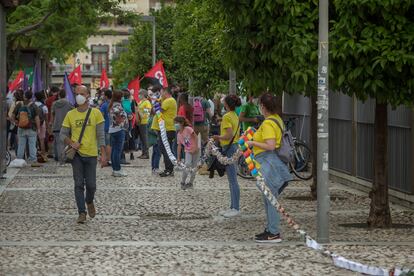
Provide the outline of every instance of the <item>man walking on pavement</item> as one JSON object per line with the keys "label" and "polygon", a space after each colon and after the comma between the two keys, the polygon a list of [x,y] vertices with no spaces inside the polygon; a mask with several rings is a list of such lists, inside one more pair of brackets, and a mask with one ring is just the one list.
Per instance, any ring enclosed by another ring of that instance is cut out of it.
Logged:
{"label": "man walking on pavement", "polygon": [[51,121],[54,138],[54,157],[55,161],[61,161],[60,159],[64,148],[64,144],[62,142],[59,138],[59,134],[65,117],[69,111],[73,109],[73,107],[66,98],[66,92],[63,88],[58,92],[59,100],[55,101],[52,106],[51,111]]}
{"label": "man walking on pavement", "polygon": [[[106,163],[105,138],[104,133],[104,119],[99,109],[89,107],[90,92],[87,87],[81,85],[76,87],[75,94],[78,107],[68,112],[63,122],[60,137],[63,142],[78,151],[77,152],[72,162],[74,182],[75,197],[78,209],[79,216],[77,222],[83,224],[86,220],[86,212],[85,203],[86,203],[89,216],[92,218],[96,215],[95,207],[93,202],[96,189],[96,173],[98,150],[98,146],[100,147],[101,157],[101,164],[103,167]],[[85,129],[83,135],[79,140],[83,126]],[[84,194],[86,185],[86,196]]]}

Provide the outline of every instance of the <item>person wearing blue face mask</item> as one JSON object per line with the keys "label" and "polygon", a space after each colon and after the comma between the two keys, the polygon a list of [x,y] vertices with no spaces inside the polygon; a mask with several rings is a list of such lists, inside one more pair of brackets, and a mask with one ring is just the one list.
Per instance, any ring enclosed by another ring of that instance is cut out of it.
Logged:
{"label": "person wearing blue face mask", "polygon": [[[187,168],[191,168],[195,169],[189,173],[186,169],[183,171],[181,183],[181,189],[186,190],[184,189],[192,188],[195,177],[196,172],[195,168],[196,168],[200,157],[200,153],[197,136],[194,131],[187,119],[181,116],[177,116],[174,120],[175,126],[177,133],[177,145],[178,143],[177,152],[177,162],[181,162],[181,155],[182,149],[184,146],[185,158],[185,165]],[[186,183],[187,178],[190,173],[189,182]]]}

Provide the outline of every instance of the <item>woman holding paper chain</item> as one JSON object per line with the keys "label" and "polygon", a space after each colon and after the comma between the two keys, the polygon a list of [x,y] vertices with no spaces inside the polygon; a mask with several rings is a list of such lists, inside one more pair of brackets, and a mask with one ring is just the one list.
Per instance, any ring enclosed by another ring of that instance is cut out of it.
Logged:
{"label": "woman holding paper chain", "polygon": [[[227,112],[223,117],[220,128],[220,135],[214,135],[213,139],[220,142],[226,157],[232,157],[238,148],[237,143],[239,139],[240,133],[239,119],[235,111],[236,107],[240,106],[241,102],[240,98],[235,95],[229,95],[224,98],[224,106]],[[239,200],[240,202],[240,190],[237,178],[236,164],[231,164],[226,166],[226,172],[229,183],[230,190],[231,202],[230,209],[225,211],[221,211],[219,214],[227,218],[238,216],[240,213]]]}
{"label": "woman holding paper chain", "polygon": [[[274,196],[278,197],[288,181],[292,180],[292,176],[289,172],[287,165],[280,160],[274,149],[280,148],[282,136],[282,131],[276,121],[284,128],[284,123],[277,113],[277,97],[267,92],[259,98],[259,106],[260,112],[264,115],[265,119],[263,123],[255,133],[253,137],[253,141],[247,141],[248,146],[253,147],[253,152],[257,161],[260,165],[260,171],[266,184],[270,189]],[[263,195],[267,221],[267,226],[263,233],[256,235],[256,242],[263,243],[270,243],[281,242],[280,229],[280,217],[275,207],[271,205],[267,198]]]}

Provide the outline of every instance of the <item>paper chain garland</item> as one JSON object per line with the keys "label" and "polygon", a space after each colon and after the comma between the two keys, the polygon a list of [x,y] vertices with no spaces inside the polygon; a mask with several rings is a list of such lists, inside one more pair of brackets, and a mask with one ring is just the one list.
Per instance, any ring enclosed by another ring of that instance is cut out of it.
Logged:
{"label": "paper chain garland", "polygon": [[[365,265],[360,263],[349,260],[341,256],[324,249],[325,248],[313,239],[303,230],[301,230],[299,225],[294,221],[280,204],[266,184],[259,170],[260,165],[255,159],[252,151],[246,142],[252,140],[255,129],[250,127],[241,137],[238,143],[240,148],[233,156],[229,158],[224,156],[220,153],[219,148],[215,146],[212,140],[209,141],[206,148],[205,155],[200,160],[200,166],[208,155],[214,155],[220,163],[227,165],[235,163],[241,155],[243,155],[250,171],[257,181],[256,185],[261,192],[286,220],[289,226],[296,230],[301,236],[305,237],[305,242],[307,247],[320,251],[327,256],[331,257],[335,266],[353,271],[370,275],[382,275],[386,276],[391,275],[401,275],[409,272],[409,270],[397,268],[387,269]],[[173,154],[169,145],[165,127],[165,122],[162,117],[160,104],[157,100],[153,102],[160,128],[162,142],[172,163],[180,170],[186,170],[191,173],[197,171],[198,167],[194,168],[188,167],[181,163],[179,163]]]}
{"label": "paper chain garland", "polygon": [[265,183],[265,181],[258,169],[260,165],[255,159],[252,151],[246,141],[251,141],[256,130],[253,128],[248,128],[244,134],[240,138],[238,143],[240,148],[243,152],[243,155],[250,171],[252,175],[256,177],[256,185],[261,192],[286,220],[289,226],[296,230],[301,236],[305,237],[306,245],[311,248],[315,249],[332,258],[334,265],[346,269],[370,275],[382,275],[386,276],[391,275],[401,275],[410,271],[407,269],[393,268],[389,270],[382,268],[370,266],[349,260],[345,258],[327,250],[321,245],[313,239],[303,230],[301,230],[299,225],[294,221],[280,204],[277,199]]}

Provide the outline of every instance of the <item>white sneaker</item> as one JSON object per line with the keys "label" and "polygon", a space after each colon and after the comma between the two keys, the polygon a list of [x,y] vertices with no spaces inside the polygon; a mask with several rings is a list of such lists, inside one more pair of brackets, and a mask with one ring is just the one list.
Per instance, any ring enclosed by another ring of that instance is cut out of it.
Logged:
{"label": "white sneaker", "polygon": [[230,212],[232,209],[226,209],[228,210],[223,210],[219,211],[218,215],[219,214],[221,216],[222,216],[226,213]]}
{"label": "white sneaker", "polygon": [[152,172],[153,175],[159,175],[160,172],[162,172],[158,169],[153,169]]}
{"label": "white sneaker", "polygon": [[222,215],[226,218],[230,218],[235,217],[240,215],[240,211],[235,209],[232,209]]}
{"label": "white sneaker", "polygon": [[112,176],[117,177],[125,177],[128,175],[122,171],[113,171]]}

